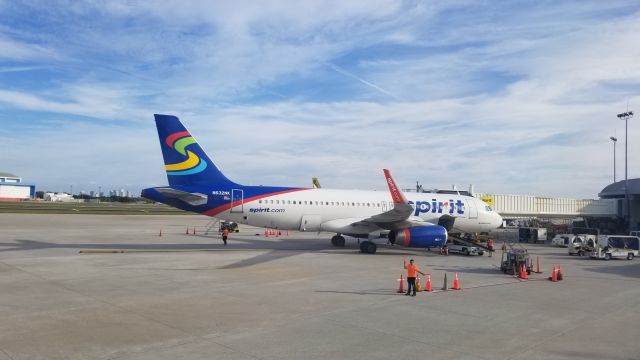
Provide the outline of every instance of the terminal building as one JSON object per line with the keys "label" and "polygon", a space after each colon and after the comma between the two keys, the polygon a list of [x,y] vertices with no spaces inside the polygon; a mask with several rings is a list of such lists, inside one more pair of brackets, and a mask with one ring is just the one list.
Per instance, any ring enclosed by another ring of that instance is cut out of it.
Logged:
{"label": "terminal building", "polygon": [[10,173],[4,172],[0,172],[0,201],[21,201],[33,199],[35,196],[35,184],[26,183],[22,182],[22,178]]}
{"label": "terminal building", "polygon": [[535,219],[545,221],[562,221],[569,222],[580,218],[584,227],[600,229],[604,233],[622,233],[640,229],[640,179],[628,179],[629,188],[628,190],[629,208],[625,200],[625,180],[619,181],[605,187],[599,194],[599,199],[585,199],[555,198],[524,195],[511,195],[474,193],[474,196],[483,200],[492,207],[506,220],[522,220]]}

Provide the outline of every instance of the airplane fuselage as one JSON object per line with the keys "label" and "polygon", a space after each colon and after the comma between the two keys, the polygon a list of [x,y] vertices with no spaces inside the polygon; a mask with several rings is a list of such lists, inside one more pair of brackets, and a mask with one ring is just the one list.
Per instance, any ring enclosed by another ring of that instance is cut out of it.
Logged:
{"label": "airplane fuselage", "polygon": [[[364,218],[391,210],[394,204],[388,191],[372,191],[302,188],[272,188],[264,195],[265,187],[242,186],[234,189],[210,189],[206,191],[209,205],[206,209],[199,209],[201,213],[247,225],[285,230],[324,231],[358,234],[369,233],[370,229],[366,227],[355,228],[346,226],[354,219]],[[498,227],[502,219],[482,201],[473,197],[455,194],[421,193],[406,193],[407,200],[414,208],[413,217],[436,225],[443,216],[455,218],[453,229],[462,232],[483,232]],[[254,193],[263,193],[255,197]],[[205,193],[201,188],[199,193]]]}

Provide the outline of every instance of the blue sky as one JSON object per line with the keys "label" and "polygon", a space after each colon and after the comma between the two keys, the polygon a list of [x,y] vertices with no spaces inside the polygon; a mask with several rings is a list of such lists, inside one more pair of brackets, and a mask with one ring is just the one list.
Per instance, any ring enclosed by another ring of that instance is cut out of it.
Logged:
{"label": "blue sky", "polygon": [[[618,178],[624,177],[624,123],[614,116],[628,108],[640,111],[640,4],[636,1],[382,1],[185,1],[0,1],[0,170],[16,173],[42,190],[88,190],[123,188],[138,192],[143,187],[167,184],[152,115],[165,112],[179,116],[217,164],[232,180],[247,184],[309,186],[316,175],[324,187],[339,188],[384,189],[381,168],[390,168],[403,187],[413,187],[418,180],[427,188],[467,187],[472,182],[477,191],[592,198],[612,180],[612,145],[608,136],[618,136]],[[636,117],[629,127],[629,177],[640,177],[640,126]]]}

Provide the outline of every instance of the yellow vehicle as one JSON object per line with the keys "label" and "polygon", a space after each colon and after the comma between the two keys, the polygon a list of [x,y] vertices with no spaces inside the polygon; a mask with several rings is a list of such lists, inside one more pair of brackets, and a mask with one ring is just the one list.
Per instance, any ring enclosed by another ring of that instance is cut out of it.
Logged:
{"label": "yellow vehicle", "polygon": [[237,223],[229,221],[221,221],[220,223],[220,227],[219,231],[221,232],[225,229],[227,229],[230,231],[228,232],[233,232],[237,233],[241,230],[240,229]]}

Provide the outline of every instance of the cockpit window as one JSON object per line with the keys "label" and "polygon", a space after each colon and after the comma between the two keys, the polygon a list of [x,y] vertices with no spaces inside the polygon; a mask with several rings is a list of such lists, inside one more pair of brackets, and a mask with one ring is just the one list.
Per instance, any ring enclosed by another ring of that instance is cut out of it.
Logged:
{"label": "cockpit window", "polygon": [[485,210],[488,212],[490,212],[494,210],[490,207],[492,206],[485,206]]}

